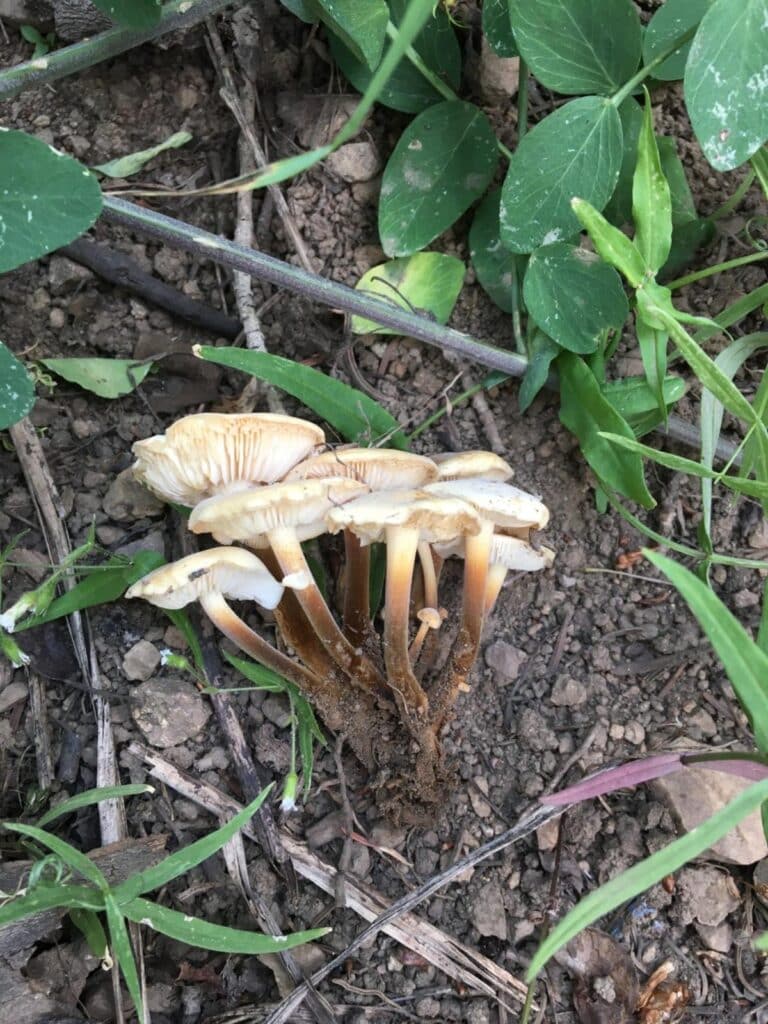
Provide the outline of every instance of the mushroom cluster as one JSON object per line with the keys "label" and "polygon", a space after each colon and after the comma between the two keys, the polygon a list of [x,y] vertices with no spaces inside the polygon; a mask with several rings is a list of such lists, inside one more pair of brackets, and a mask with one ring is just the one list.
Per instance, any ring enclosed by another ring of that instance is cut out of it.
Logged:
{"label": "mushroom cluster", "polygon": [[[551,566],[554,552],[538,543],[535,535],[548,523],[548,510],[539,499],[509,484],[513,471],[503,459],[489,452],[447,453],[428,457],[387,449],[351,447],[327,448],[322,429],[302,419],[271,414],[226,415],[209,413],[184,417],[162,434],[134,444],[134,476],[162,499],[190,507],[189,529],[196,534],[210,534],[218,545],[157,569],[130,588],[127,597],[141,597],[162,608],[179,608],[197,600],[215,625],[244,652],[297,685],[333,728],[343,728],[360,759],[383,770],[390,787],[409,779],[422,806],[439,801],[445,775],[438,738],[460,691],[467,690],[483,627],[509,571],[535,571]],[[345,558],[334,599],[325,597],[308,564],[302,545],[325,534],[343,534]],[[234,611],[226,599],[253,601],[274,613],[282,644],[275,648]],[[461,607],[452,617],[440,602],[440,582],[445,559],[464,559]],[[371,552],[374,544],[385,544],[386,566],[382,633],[377,630],[378,610],[370,604]]]}

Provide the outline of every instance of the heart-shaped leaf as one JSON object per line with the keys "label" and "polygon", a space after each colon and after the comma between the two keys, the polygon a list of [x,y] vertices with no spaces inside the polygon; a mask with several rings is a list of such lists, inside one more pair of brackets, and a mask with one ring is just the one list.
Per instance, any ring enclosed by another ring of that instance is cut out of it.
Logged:
{"label": "heart-shaped leaf", "polygon": [[310,6],[314,7],[316,14],[333,33],[338,36],[354,55],[372,70],[376,67],[380,60],[384,44],[389,13],[385,0],[367,0],[363,3],[358,0],[311,0]]}
{"label": "heart-shaped leaf", "polygon": [[[432,252],[427,252],[396,259],[374,267],[367,271],[356,285],[356,289],[381,297],[406,309],[424,310],[441,323],[446,323],[453,310],[464,280],[465,268],[463,262],[454,256]],[[359,316],[352,316],[350,329],[355,333],[395,334],[400,332],[379,325],[375,322]]]}
{"label": "heart-shaped leaf", "polygon": [[[413,43],[413,48],[428,69],[447,82],[452,88],[458,89],[461,78],[461,51],[452,26],[443,9],[438,6]],[[417,113],[443,100],[442,96],[407,57],[402,59],[381,89],[376,101],[384,105],[406,113]],[[364,93],[370,84],[374,73],[348,49],[338,37],[331,34],[329,39],[332,55],[348,80],[359,92]],[[408,0],[390,0],[390,20],[399,27]]]}
{"label": "heart-shaped leaf", "polygon": [[606,204],[615,187],[622,159],[622,127],[618,112],[612,104],[595,95],[571,101],[544,119],[524,136],[512,157],[502,191],[500,222],[502,242],[513,252],[529,252],[541,245],[562,241],[579,234],[580,225],[571,208],[571,198],[578,196],[599,210]]}
{"label": "heart-shaped leaf", "polygon": [[716,0],[704,16],[692,44],[685,70],[684,89],[687,108],[694,131],[707,159],[717,170],[726,171],[741,165],[759,149],[768,137],[768,61],[766,57],[766,26],[768,22],[768,0]]}
{"label": "heart-shaped leaf", "polygon": [[529,312],[539,326],[564,349],[583,354],[596,351],[607,330],[621,328],[628,314],[628,302],[618,273],[592,252],[562,242],[536,249],[531,255],[524,280],[523,295]]}
{"label": "heart-shaped leaf", "polygon": [[500,206],[501,192],[497,189],[488,194],[478,206],[469,234],[470,254],[479,282],[497,306],[505,312],[512,313],[515,307],[514,297],[518,274],[524,263],[524,258],[518,254],[513,253],[502,244],[500,237]]}
{"label": "heart-shaped leaf", "polygon": [[142,382],[152,367],[152,362],[138,362],[134,360],[99,358],[51,358],[39,360],[43,365],[66,380],[92,392],[102,398],[113,399],[130,393]]}
{"label": "heart-shaped leaf", "polygon": [[21,362],[12,354],[5,344],[0,341],[0,430],[4,430],[24,417],[33,406],[35,399],[34,383]]}
{"label": "heart-shaped leaf", "polygon": [[[714,0],[667,0],[664,4],[657,9],[647,26],[643,38],[643,61],[645,65],[666,50],[688,30],[697,26]],[[653,77],[662,81],[678,80],[683,78],[686,63],[692,40],[689,40],[653,71]]]}
{"label": "heart-shaped leaf", "polygon": [[486,115],[472,104],[456,100],[436,104],[419,114],[402,135],[384,170],[379,207],[379,231],[384,251],[390,256],[408,255],[421,249],[454,223],[485,190],[493,176],[497,163],[497,145],[495,136]]}
{"label": "heart-shaped leaf", "polygon": [[630,0],[535,0],[518,0],[510,5],[510,14],[515,38],[520,53],[540,82],[548,88],[567,95],[594,93],[605,95],[613,93],[629,79],[638,66],[641,49],[641,27],[637,12]]}
{"label": "heart-shaped leaf", "polygon": [[91,226],[101,212],[102,198],[96,178],[78,162],[24,132],[1,129],[0,137],[0,273],[13,269],[71,242]]}

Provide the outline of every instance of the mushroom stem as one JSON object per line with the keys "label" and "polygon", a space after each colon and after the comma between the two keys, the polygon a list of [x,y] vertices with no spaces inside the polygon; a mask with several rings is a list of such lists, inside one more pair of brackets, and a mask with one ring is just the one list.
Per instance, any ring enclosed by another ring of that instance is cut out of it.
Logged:
{"label": "mushroom stem", "polygon": [[426,541],[420,541],[418,545],[418,554],[422,571],[424,591],[424,606],[430,608],[438,608],[438,597],[437,578],[431,546]]}
{"label": "mushroom stem", "polygon": [[406,712],[423,712],[427,706],[427,696],[412,671],[408,647],[410,597],[415,559],[419,542],[419,529],[389,526],[386,530],[387,559],[385,601],[385,623],[384,642],[385,662],[390,686],[399,693],[405,705]]}
{"label": "mushroom stem", "polygon": [[370,545],[363,546],[357,536],[350,530],[344,530],[345,554],[345,576],[343,614],[343,623],[344,633],[351,644],[356,647],[362,646],[371,635],[369,583],[370,577]]}
{"label": "mushroom stem", "polygon": [[294,529],[279,527],[269,532],[268,539],[284,575],[303,574],[306,580],[306,587],[294,587],[293,592],[315,631],[321,643],[333,660],[355,681],[365,689],[374,692],[386,687],[386,682],[372,663],[357,649],[353,647],[338,626],[311,574]]}
{"label": "mushroom stem", "polygon": [[489,569],[486,586],[484,602],[484,612],[486,617],[493,608],[506,578],[508,570],[506,566],[500,563],[492,563]]}
{"label": "mushroom stem", "polygon": [[236,614],[223,596],[218,593],[210,593],[199,596],[200,604],[215,626],[229,639],[258,662],[274,671],[296,685],[302,692],[311,697],[337,698],[335,690],[329,681],[310,672],[273,647],[251,628]]}

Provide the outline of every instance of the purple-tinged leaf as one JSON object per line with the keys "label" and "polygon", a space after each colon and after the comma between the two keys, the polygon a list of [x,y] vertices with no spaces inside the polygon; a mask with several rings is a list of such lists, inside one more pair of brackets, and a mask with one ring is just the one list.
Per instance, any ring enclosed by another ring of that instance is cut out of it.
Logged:
{"label": "purple-tinged leaf", "polygon": [[761,781],[768,777],[768,765],[756,755],[745,755],[740,757],[736,755],[700,754],[688,755],[682,755],[682,762],[684,766],[697,767],[733,775],[754,782]]}
{"label": "purple-tinged leaf", "polygon": [[552,806],[567,805],[642,783],[680,770],[683,766],[682,752],[656,755],[602,771],[572,786],[553,794],[540,798],[541,803]]}

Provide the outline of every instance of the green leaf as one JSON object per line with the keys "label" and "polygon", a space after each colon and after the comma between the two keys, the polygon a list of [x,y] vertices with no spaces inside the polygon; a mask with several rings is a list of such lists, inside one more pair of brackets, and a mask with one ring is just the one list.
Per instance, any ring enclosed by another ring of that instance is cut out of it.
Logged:
{"label": "green leaf", "polygon": [[157,864],[134,874],[125,881],[113,888],[112,893],[118,906],[127,913],[125,905],[141,894],[160,888],[205,860],[220,849],[253,817],[272,789],[271,785],[260,792],[258,796],[247,806],[223,825],[187,846],[180,848]]}
{"label": "green leaf", "polygon": [[488,194],[478,206],[469,234],[470,255],[478,280],[495,304],[506,313],[513,313],[517,305],[516,299],[518,275],[524,265],[524,258],[506,249],[500,239],[500,210],[501,190],[495,189]]}
{"label": "green leaf", "polygon": [[496,55],[505,58],[514,57],[519,53],[512,29],[510,9],[511,5],[510,0],[484,0],[482,8],[482,31],[490,46]]}
{"label": "green leaf", "polygon": [[102,198],[96,178],[78,162],[24,132],[3,129],[0,133],[0,177],[3,186],[0,192],[0,273],[10,270],[68,244],[88,229],[101,212]]}
{"label": "green leaf", "polygon": [[656,396],[658,409],[664,420],[666,416],[666,407],[664,399],[663,386],[666,374],[668,360],[667,356],[668,338],[667,332],[650,327],[640,315],[636,319],[636,331],[639,347],[648,385]]}
{"label": "green leaf", "polygon": [[619,89],[637,69],[641,51],[641,27],[637,12],[630,0],[558,0],[510,0],[510,14],[515,38],[520,52],[539,81],[548,88],[566,95],[593,93],[608,95]]}
{"label": "green leaf", "polygon": [[[761,436],[753,429],[744,440],[742,471],[745,475],[752,473],[760,481],[768,481],[768,445],[761,442]],[[762,377],[756,391],[752,403],[758,417],[766,429],[763,434],[768,430],[768,373],[763,371]],[[768,505],[763,495],[763,506],[764,512],[768,511]]]}
{"label": "green leaf", "polygon": [[673,228],[671,249],[668,259],[657,275],[658,281],[668,281],[675,277],[689,265],[698,251],[709,244],[716,235],[715,223],[707,217],[681,223]]}
{"label": "green leaf", "polygon": [[[433,252],[420,252],[408,257],[399,258],[369,269],[355,285],[357,290],[385,299],[404,309],[425,311],[440,323],[445,324],[450,317],[461,290],[465,274],[464,262],[454,256]],[[351,316],[351,329],[353,333],[398,334],[394,329],[379,326],[375,322],[359,316]]]}
{"label": "green leaf", "polygon": [[643,110],[634,98],[629,97],[618,107],[622,128],[622,159],[616,187],[603,212],[606,218],[613,224],[620,226],[631,221],[632,203],[632,184],[637,158],[637,149],[643,118]]}
{"label": "green leaf", "polygon": [[0,342],[0,430],[3,430],[22,419],[33,407],[35,400],[35,385],[24,366],[12,353],[4,343]]}
{"label": "green leaf", "polygon": [[719,482],[735,491],[763,500],[768,499],[768,480],[754,480],[744,477],[724,475],[707,468],[698,462],[642,444],[635,440],[601,431],[601,436],[610,442],[625,450],[637,453],[660,465],[675,471]]}
{"label": "green leaf", "polygon": [[72,922],[84,936],[90,951],[96,957],[103,958],[108,948],[108,941],[100,920],[97,914],[92,910],[79,907],[72,907],[69,911],[69,917]]}
{"label": "green leaf", "polygon": [[642,257],[632,241],[621,231],[608,222],[591,204],[579,198],[573,198],[571,205],[576,216],[589,235],[597,252],[605,262],[619,270],[634,288],[638,288],[644,279],[646,270]]}
{"label": "green leaf", "polygon": [[106,893],[104,902],[110,938],[110,945],[114,958],[118,963],[130,995],[136,1009],[138,1021],[146,1021],[142,998],[142,991],[132,947],[128,933],[124,917],[117,905],[112,893]]}
{"label": "green leaf", "polygon": [[36,913],[52,909],[76,907],[84,907],[96,910],[103,909],[103,901],[99,892],[87,886],[62,884],[50,885],[38,884],[23,895],[13,897],[0,905],[0,927]]}
{"label": "green leaf", "polygon": [[150,28],[158,23],[160,19],[161,0],[93,0],[94,5],[100,9],[106,16],[121,26],[132,29],[143,29]]}
{"label": "green leaf", "polygon": [[672,209],[669,185],[663,173],[654,133],[650,97],[646,89],[644,115],[638,145],[637,162],[633,180],[633,218],[635,229],[634,243],[649,269],[655,274],[664,264],[670,251],[672,228]]}
{"label": "green leaf", "polygon": [[541,121],[523,137],[511,159],[502,190],[501,209],[501,240],[513,252],[529,252],[541,245],[564,240],[579,233],[579,224],[571,208],[571,200],[577,195],[599,209],[606,204],[616,185],[622,158],[622,132],[620,116],[614,106],[598,97],[590,96],[571,101]]}
{"label": "green leaf", "polygon": [[703,18],[692,44],[685,70],[684,87],[686,106],[694,132],[709,162],[719,171],[732,170],[746,161],[762,146],[768,136],[768,118],[765,27],[768,22],[768,0],[743,0],[735,5],[732,0],[715,0]]}
{"label": "green leaf", "polygon": [[561,347],[537,327],[528,342],[528,365],[519,389],[518,400],[520,411],[525,412],[546,383],[550,370],[551,364],[561,351]]}
{"label": "green leaf", "polygon": [[318,20],[311,5],[311,0],[280,0],[283,6],[301,20],[309,24],[315,23]]}
{"label": "green leaf", "polygon": [[198,636],[187,613],[182,609],[164,609],[166,615],[182,634],[190,648],[195,666],[201,674],[205,675],[205,667],[202,647]]}
{"label": "green leaf", "polygon": [[688,833],[621,874],[585,897],[555,927],[539,947],[531,961],[526,976],[528,982],[533,981],[552,956],[582,930],[672,873],[709,848],[754,810],[768,797],[768,779],[751,786],[736,797],[725,807]]}
{"label": "green leaf", "polygon": [[541,329],[562,347],[577,353],[595,352],[608,330],[621,328],[628,315],[628,302],[618,273],[592,252],[563,242],[535,249],[530,258],[524,279],[523,294],[527,309]]}
{"label": "green leaf", "polygon": [[604,397],[594,376],[583,360],[568,352],[564,352],[558,357],[557,364],[561,382],[560,420],[579,440],[582,453],[598,478],[611,488],[629,497],[645,508],[653,508],[655,503],[645,484],[642,459],[637,455],[618,451],[600,436],[600,431],[607,431],[633,439],[632,429]]}
{"label": "green leaf", "polygon": [[116,178],[127,178],[137,173],[150,161],[160,153],[173,148],[179,148],[193,139],[192,133],[186,131],[179,131],[170,136],[164,141],[152,147],[97,165],[93,169],[109,177]]}
{"label": "green leaf", "polygon": [[41,828],[35,826],[18,823],[5,822],[4,827],[9,831],[24,835],[50,850],[73,870],[78,873],[102,893],[106,893],[109,887],[106,878],[94,862],[67,842]]}
{"label": "green leaf", "polygon": [[397,421],[381,406],[367,395],[315,369],[278,356],[232,348],[217,348],[210,346],[195,346],[193,350],[198,357],[253,375],[278,387],[297,398],[336,429],[345,440],[361,444],[370,444],[387,437],[389,446],[407,451],[407,441]]}
{"label": "green leaf", "polygon": [[419,114],[403,133],[384,170],[379,207],[379,232],[385,253],[390,256],[408,255],[422,248],[454,223],[476,199],[483,194],[494,174],[497,163],[496,139],[486,115],[472,104],[457,100],[438,103]]}
{"label": "green leaf", "polygon": [[[461,51],[452,26],[442,7],[436,6],[433,13],[413,43],[413,49],[429,69],[454,89],[458,89],[461,79]],[[376,96],[379,103],[406,113],[418,113],[444,98],[408,58],[403,58]],[[331,35],[329,41],[332,55],[348,80],[358,91],[365,92],[374,76],[364,63],[358,60],[338,38]],[[393,24],[400,25],[408,0],[389,0],[390,14]]]}
{"label": "green leaf", "polygon": [[48,369],[65,379],[105,399],[114,399],[130,393],[142,382],[152,367],[152,362],[138,362],[134,360],[102,358],[52,358],[38,360]]}
{"label": "green leaf", "polygon": [[220,952],[258,955],[286,951],[328,934],[331,928],[320,928],[279,937],[268,936],[256,932],[240,930],[207,922],[140,898],[136,898],[121,908],[127,919],[148,926],[178,941],[197,947]]}
{"label": "green leaf", "polygon": [[[643,61],[645,65],[669,48],[678,38],[698,24],[714,0],[667,0],[662,6],[657,9],[647,26],[643,38]],[[653,77],[661,81],[682,80],[692,40],[689,40],[653,71]]]}
{"label": "green leaf", "polygon": [[644,551],[645,557],[670,579],[687,603],[716,652],[739,700],[752,725],[758,750],[762,753],[768,752],[768,655],[762,651],[724,604],[696,575],[674,561],[656,552]]}
{"label": "green leaf", "polygon": [[764,147],[762,147],[751,157],[750,162],[760,184],[765,196],[768,197],[768,150]]}
{"label": "green leaf", "polygon": [[128,560],[123,556],[116,556],[102,566],[90,567],[88,575],[74,586],[52,602],[44,614],[28,618],[17,624],[16,633],[97,605],[109,603],[120,598],[130,585],[164,563],[164,559],[157,551],[139,551]]}
{"label": "green leaf", "polygon": [[756,642],[761,651],[768,656],[768,579],[763,589],[761,618]]}
{"label": "green leaf", "polygon": [[697,219],[697,213],[693,197],[686,176],[684,167],[677,153],[676,139],[665,136],[657,136],[656,139],[662,172],[668,184],[671,202],[671,218],[674,227]]}
{"label": "green leaf", "polygon": [[39,829],[47,826],[53,821],[67,814],[88,806],[107,800],[122,798],[154,792],[154,787],[144,784],[131,784],[102,787],[85,791],[61,802],[44,814],[37,822]]}
{"label": "green leaf", "polygon": [[313,7],[319,19],[345,44],[358,60],[363,61],[372,71],[378,65],[382,55],[389,13],[385,0],[367,0],[363,3],[358,0],[310,0],[309,6]]}
{"label": "green leaf", "polygon": [[[603,384],[601,390],[603,395],[623,418],[631,423],[636,419],[656,410],[658,406],[657,397],[644,378],[638,376],[624,378]],[[663,384],[664,401],[666,406],[670,406],[677,402],[686,392],[686,383],[681,377],[667,376]]]}

